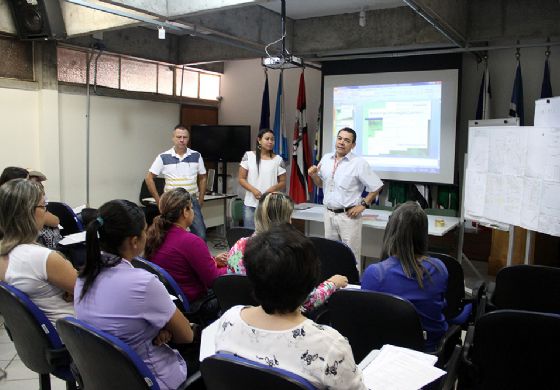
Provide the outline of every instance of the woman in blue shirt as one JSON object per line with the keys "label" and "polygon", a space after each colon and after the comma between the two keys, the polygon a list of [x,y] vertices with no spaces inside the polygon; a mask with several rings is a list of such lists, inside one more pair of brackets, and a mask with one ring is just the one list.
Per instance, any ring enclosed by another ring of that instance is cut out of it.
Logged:
{"label": "woman in blue shirt", "polygon": [[383,239],[382,256],[385,260],[369,266],[363,275],[361,289],[393,294],[410,301],[414,306],[419,315],[423,328],[427,334],[425,350],[430,351],[435,350],[440,339],[446,332],[448,326],[443,313],[443,309],[446,305],[445,296],[448,280],[448,274],[445,265],[439,259],[430,257],[426,255],[428,247],[428,222],[427,215],[417,203],[409,201],[401,205],[394,211],[389,219]]}

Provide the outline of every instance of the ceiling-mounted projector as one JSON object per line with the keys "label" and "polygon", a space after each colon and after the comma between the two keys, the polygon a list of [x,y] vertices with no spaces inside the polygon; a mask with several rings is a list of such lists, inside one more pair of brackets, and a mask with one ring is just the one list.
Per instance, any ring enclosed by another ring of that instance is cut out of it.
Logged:
{"label": "ceiling-mounted projector", "polygon": [[262,65],[268,68],[273,69],[286,69],[290,68],[301,67],[304,65],[302,59],[298,57],[291,55],[286,55],[282,56],[276,56],[266,57],[262,58]]}

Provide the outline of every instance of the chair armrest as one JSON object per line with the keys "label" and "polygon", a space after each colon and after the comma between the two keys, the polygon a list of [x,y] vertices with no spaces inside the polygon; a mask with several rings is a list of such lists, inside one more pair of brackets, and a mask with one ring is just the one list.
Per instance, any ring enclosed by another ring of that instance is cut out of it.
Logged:
{"label": "chair armrest", "polygon": [[457,379],[461,356],[462,351],[462,347],[459,345],[455,345],[452,355],[447,363],[444,368],[447,373],[441,385],[440,390],[453,390],[455,387],[455,383]]}
{"label": "chair armrest", "polygon": [[462,355],[462,360],[467,366],[472,367],[473,365],[472,361],[470,359],[470,349],[472,348],[474,336],[475,327],[473,326],[469,326],[464,342],[463,346]]}
{"label": "chair armrest", "polygon": [[450,325],[447,331],[442,337],[440,341],[436,350],[433,354],[439,358],[437,363],[438,367],[444,366],[452,355],[455,345],[460,345],[461,329],[459,325]]}
{"label": "chair armrest", "polygon": [[53,349],[48,349],[46,352],[46,358],[48,362],[52,365],[57,367],[64,366],[69,366],[72,361],[72,359],[67,349],[64,346],[63,348]]}

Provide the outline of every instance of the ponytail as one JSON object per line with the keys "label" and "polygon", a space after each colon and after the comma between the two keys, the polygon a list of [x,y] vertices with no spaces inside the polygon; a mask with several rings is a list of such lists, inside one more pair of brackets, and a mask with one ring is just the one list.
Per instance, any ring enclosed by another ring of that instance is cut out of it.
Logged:
{"label": "ponytail", "polygon": [[144,255],[147,259],[151,259],[154,254],[159,248],[162,244],[168,231],[173,225],[173,223],[163,218],[160,214],[159,216],[155,217],[152,224],[148,230],[146,244],[145,248]]}

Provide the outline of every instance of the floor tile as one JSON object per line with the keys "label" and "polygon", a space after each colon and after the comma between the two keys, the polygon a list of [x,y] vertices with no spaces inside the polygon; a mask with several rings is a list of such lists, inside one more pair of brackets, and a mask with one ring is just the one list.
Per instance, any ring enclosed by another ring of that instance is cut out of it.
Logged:
{"label": "floor tile", "polygon": [[7,379],[9,381],[25,379],[34,379],[38,380],[38,374],[30,370],[24,365],[22,361],[18,359],[14,359],[7,367],[6,370],[8,374]]}
{"label": "floor tile", "polygon": [[0,343],[0,361],[9,360],[7,361],[12,360],[16,354],[15,346],[14,346],[12,342],[8,342],[10,343]]}
{"label": "floor tile", "polygon": [[0,380],[0,390],[36,390],[39,386],[38,379],[29,379],[25,380]]}

